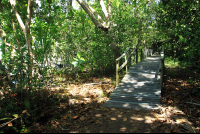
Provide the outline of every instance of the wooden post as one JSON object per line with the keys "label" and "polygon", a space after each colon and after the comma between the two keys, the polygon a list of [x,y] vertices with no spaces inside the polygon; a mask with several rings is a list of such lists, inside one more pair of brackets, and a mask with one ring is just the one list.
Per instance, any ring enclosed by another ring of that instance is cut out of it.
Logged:
{"label": "wooden post", "polygon": [[130,57],[131,53],[131,47],[129,50],[129,54],[128,58],[130,56],[128,63],[129,61],[128,68],[129,69],[131,65],[131,55]]}
{"label": "wooden post", "polygon": [[[125,62],[127,63],[127,55],[125,53]],[[127,64],[126,65],[126,74],[128,71]]]}
{"label": "wooden post", "polygon": [[119,66],[119,61],[116,61],[116,86],[120,85],[119,84],[119,76],[118,72]]}
{"label": "wooden post", "polygon": [[142,55],[142,48],[141,50],[140,61],[144,60],[141,58],[143,58]]}
{"label": "wooden post", "polygon": [[138,62],[138,49],[136,47],[136,65]]}
{"label": "wooden post", "polygon": [[163,95],[163,84],[164,70],[164,46],[162,46],[161,56],[160,60],[161,58],[161,68],[160,77],[161,91],[161,95]]}

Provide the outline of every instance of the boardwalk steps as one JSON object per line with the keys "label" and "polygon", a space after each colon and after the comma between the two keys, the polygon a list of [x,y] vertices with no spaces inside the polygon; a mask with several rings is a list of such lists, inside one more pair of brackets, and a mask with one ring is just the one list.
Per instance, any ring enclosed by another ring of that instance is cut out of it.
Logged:
{"label": "boardwalk steps", "polygon": [[155,109],[159,108],[161,92],[160,77],[159,70],[160,60],[160,56],[152,55],[154,56],[149,57],[137,64],[130,67],[127,73],[119,84],[111,94],[109,100],[104,103],[105,108],[106,107],[118,108],[133,109]]}

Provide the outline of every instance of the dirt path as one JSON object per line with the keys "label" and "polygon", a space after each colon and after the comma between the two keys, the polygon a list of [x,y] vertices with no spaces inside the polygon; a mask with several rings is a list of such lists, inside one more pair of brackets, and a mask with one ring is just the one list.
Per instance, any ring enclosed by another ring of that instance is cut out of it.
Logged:
{"label": "dirt path", "polygon": [[[103,107],[103,103],[108,99],[109,95],[114,88],[114,85],[110,82],[113,81],[109,78],[99,79],[101,78],[91,78],[88,82],[77,85],[74,84],[68,85],[67,91],[60,93],[61,97],[67,94],[69,98],[68,102],[63,102],[56,108],[52,111],[43,116],[45,117],[39,121],[34,123],[31,129],[34,132],[43,132],[47,133],[51,132],[60,133],[173,133],[194,133],[199,132],[199,118],[200,112],[198,108],[190,105],[192,104],[187,104],[183,103],[183,97],[187,97],[186,87],[181,85],[188,82],[188,80],[182,80],[180,84],[180,79],[174,78],[173,80],[165,82],[165,86],[166,90],[165,97],[161,98],[161,102],[164,106],[157,110],[133,110],[123,109],[107,108]],[[181,108],[177,108],[175,105],[179,106]],[[52,113],[51,117],[48,115]]]}

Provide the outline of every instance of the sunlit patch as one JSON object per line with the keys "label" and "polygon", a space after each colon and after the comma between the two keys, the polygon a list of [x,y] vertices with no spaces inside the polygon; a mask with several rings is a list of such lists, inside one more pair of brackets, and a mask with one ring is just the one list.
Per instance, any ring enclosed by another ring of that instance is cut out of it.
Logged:
{"label": "sunlit patch", "polygon": [[143,121],[145,119],[143,118],[131,116],[130,119],[139,121]]}
{"label": "sunlit patch", "polygon": [[138,104],[142,107],[147,108],[151,108],[151,105],[150,107],[148,103],[141,103],[143,104]]}
{"label": "sunlit patch", "polygon": [[153,123],[156,119],[157,118],[153,118],[149,116],[145,116],[145,123]]}
{"label": "sunlit patch", "polygon": [[117,119],[113,117],[114,118],[109,118],[114,121],[115,120]]}
{"label": "sunlit patch", "polygon": [[95,114],[96,117],[102,117],[102,115],[100,114]]}
{"label": "sunlit patch", "polygon": [[128,107],[129,105],[129,103],[125,103],[124,105],[123,103],[123,107]]}
{"label": "sunlit patch", "polygon": [[123,115],[118,115],[119,118],[123,117],[121,116]]}
{"label": "sunlit patch", "polygon": [[124,132],[125,130],[126,132],[126,127],[122,127],[121,129],[120,127],[120,131]]}

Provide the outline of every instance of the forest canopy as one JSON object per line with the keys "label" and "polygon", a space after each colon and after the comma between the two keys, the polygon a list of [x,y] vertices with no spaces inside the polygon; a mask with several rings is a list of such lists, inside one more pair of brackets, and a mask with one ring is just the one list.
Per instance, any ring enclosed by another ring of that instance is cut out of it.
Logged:
{"label": "forest canopy", "polygon": [[180,66],[196,68],[200,69],[200,48],[199,50],[200,42],[200,5],[199,0],[0,0],[0,73],[0,98],[2,102],[0,110],[0,119],[4,118],[4,113],[12,113],[9,115],[14,115],[24,110],[31,115],[30,119],[26,119],[25,122],[33,121],[37,114],[42,111],[43,105],[45,106],[57,103],[62,99],[53,96],[45,89],[53,88],[53,86],[64,83],[63,75],[67,79],[65,83],[77,83],[84,81],[80,75],[89,79],[90,76],[98,76],[111,74],[115,74],[116,68],[116,59],[122,55],[127,48],[140,49],[143,54],[146,49],[153,49],[153,52],[160,52],[163,45],[165,49],[165,56],[179,62]]}

